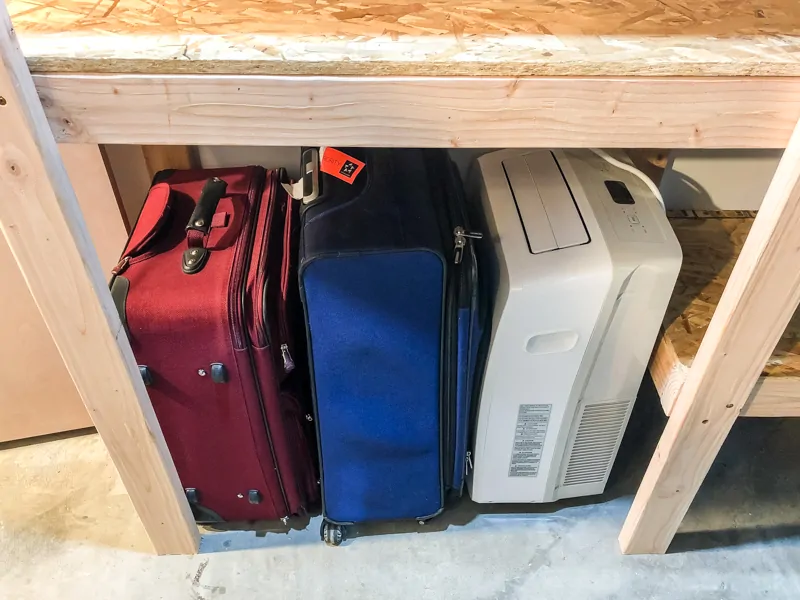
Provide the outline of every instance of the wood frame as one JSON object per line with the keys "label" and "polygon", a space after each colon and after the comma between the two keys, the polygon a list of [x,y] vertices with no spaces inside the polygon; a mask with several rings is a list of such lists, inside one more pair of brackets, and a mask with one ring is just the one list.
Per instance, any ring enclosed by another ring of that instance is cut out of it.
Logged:
{"label": "wood frame", "polygon": [[800,253],[800,137],[799,121],[783,155],[683,386],[677,398],[665,430],[638,491],[619,538],[624,553],[665,553],[678,527],[735,420],[746,403],[763,367],[800,302],[800,271],[796,267]]}
{"label": "wood frame", "polygon": [[[0,442],[20,439],[92,427],[92,422],[65,367],[15,261],[4,240],[0,238],[0,327],[4,342],[0,347],[0,380],[2,387],[0,398]],[[101,149],[97,145],[65,144],[58,147],[82,210],[86,216],[87,228],[100,259],[101,266],[106,273],[117,263],[121,247],[127,238],[125,225],[118,208],[114,189],[110,184]]]}
{"label": "wood frame", "polygon": [[3,3],[0,13],[0,190],[0,227],[91,417],[106,446],[157,553],[194,553],[199,547],[199,534],[116,310],[108,290],[105,277],[39,99]]}
{"label": "wood frame", "polygon": [[[800,417],[800,397],[796,394],[800,382],[797,377],[759,377],[738,416],[743,417]],[[674,351],[671,350],[672,344],[668,338],[664,337],[658,341],[649,366],[650,373],[659,395],[665,415],[670,416],[688,374],[692,369],[684,365],[675,363]]]}
{"label": "wood frame", "polygon": [[800,78],[580,78],[314,77],[197,75],[66,75],[46,74],[33,77],[58,142],[145,144],[267,145],[346,145],[428,147],[615,147],[712,148],[784,147],[800,114]]}
{"label": "wood frame", "polygon": [[735,418],[743,407],[773,342],[797,305],[800,274],[781,266],[796,263],[800,234],[791,230],[800,215],[800,141],[795,127],[800,116],[800,78],[704,78],[324,77],[197,75],[37,75],[31,79],[4,6],[0,11],[0,96],[0,191],[6,199],[0,205],[0,225],[86,405],[120,473],[158,553],[192,553],[198,548],[198,533],[117,316],[73,192],[55,150],[54,140],[75,143],[179,144],[346,145],[478,147],[613,147],[736,148],[789,146],[689,376],[619,539],[624,552],[664,552]]}

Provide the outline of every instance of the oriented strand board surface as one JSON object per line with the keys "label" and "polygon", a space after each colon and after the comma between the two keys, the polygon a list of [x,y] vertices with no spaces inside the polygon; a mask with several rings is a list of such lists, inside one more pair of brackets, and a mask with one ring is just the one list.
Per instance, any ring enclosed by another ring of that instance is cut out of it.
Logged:
{"label": "oriented strand board surface", "polygon": [[[729,277],[734,264],[752,224],[755,212],[731,211],[710,213],[696,212],[671,213],[671,223],[684,251],[684,262],[664,321],[666,337],[670,342],[681,365],[687,367],[691,365]],[[763,377],[800,377],[800,312],[794,316],[779,342],[763,372]]]}
{"label": "oriented strand board surface", "polygon": [[[704,335],[719,302],[722,292],[752,224],[755,213],[747,211],[702,212],[698,211],[677,211],[670,214],[672,225],[684,251],[684,261],[664,322],[665,331],[658,341],[649,366],[650,373],[658,391],[664,412],[669,415],[682,388]],[[772,354],[740,415],[752,417],[800,416],[800,311],[793,317]]]}
{"label": "oriented strand board surface", "polygon": [[8,0],[9,9],[31,68],[38,71],[150,72],[316,74],[557,75],[800,75],[797,36],[800,32],[800,9],[793,0],[720,0],[698,4],[666,0],[430,0],[418,3],[399,0],[160,0]]}

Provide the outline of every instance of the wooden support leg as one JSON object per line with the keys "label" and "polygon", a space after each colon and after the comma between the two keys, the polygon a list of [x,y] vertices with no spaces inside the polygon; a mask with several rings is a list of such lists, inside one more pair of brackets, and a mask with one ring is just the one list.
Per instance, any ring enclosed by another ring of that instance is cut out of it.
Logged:
{"label": "wooden support leg", "polygon": [[15,37],[5,4],[0,2],[0,170],[0,226],[32,294],[76,386],[120,474],[135,507],[158,553],[194,553],[198,548],[199,534],[159,427],[108,289],[105,277],[33,83]]}
{"label": "wooden support leg", "polygon": [[661,553],[665,552],[736,418],[747,400],[758,377],[800,301],[800,128],[797,124],[705,335],[635,499],[619,538],[623,553]]}

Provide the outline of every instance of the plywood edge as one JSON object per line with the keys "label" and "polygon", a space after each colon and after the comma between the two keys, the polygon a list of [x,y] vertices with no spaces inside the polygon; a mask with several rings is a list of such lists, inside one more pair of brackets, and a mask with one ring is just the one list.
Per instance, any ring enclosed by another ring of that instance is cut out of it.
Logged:
{"label": "plywood edge", "polygon": [[68,50],[58,54],[37,53],[27,56],[27,64],[33,74],[66,73],[178,75],[364,76],[517,77],[765,77],[800,77],[800,64],[778,58],[766,61],[755,58],[736,60],[722,58],[700,62],[694,61],[627,59],[589,61],[572,57],[556,61],[549,58],[540,61],[520,60],[506,60],[500,55],[494,60],[455,61],[447,55],[452,53],[452,47],[431,59],[400,60],[351,57],[352,51],[328,54],[324,60],[318,60],[313,53],[297,59],[262,57],[253,59],[244,48],[240,56],[214,57],[190,57],[185,46],[179,46],[174,53],[166,55],[137,55],[113,56],[91,53],[75,56]]}
{"label": "plywood edge", "polygon": [[528,3],[523,12],[513,0],[420,4],[390,8],[409,12],[402,19],[386,18],[378,4],[359,11],[354,3],[333,2],[320,11],[272,0],[251,0],[243,12],[235,2],[211,3],[200,0],[164,0],[154,12],[149,3],[138,0],[90,0],[32,7],[28,0],[9,0],[14,22],[27,61],[33,72],[219,73],[241,74],[378,75],[685,76],[800,76],[800,62],[792,44],[797,38],[796,14],[777,13],[768,20],[745,8],[733,21],[728,9],[712,18],[707,11],[692,27],[681,14],[677,21],[660,11],[650,11],[652,0],[636,0],[624,9],[640,15],[625,27],[620,21],[618,4],[594,3],[588,17],[585,0],[561,0],[557,11],[542,3]]}

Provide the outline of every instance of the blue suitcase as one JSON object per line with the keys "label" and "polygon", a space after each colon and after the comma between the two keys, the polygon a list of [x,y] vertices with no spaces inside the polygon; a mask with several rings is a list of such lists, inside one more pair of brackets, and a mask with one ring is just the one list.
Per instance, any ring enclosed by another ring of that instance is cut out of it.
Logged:
{"label": "blue suitcase", "polygon": [[445,150],[348,149],[346,153],[366,164],[352,184],[324,173],[316,180],[316,150],[304,152],[305,196],[301,217],[299,276],[307,326],[308,350],[321,462],[323,509],[322,540],[335,546],[346,538],[346,525],[370,521],[404,519],[427,520],[442,512],[447,495],[461,492],[466,468],[468,427],[478,345],[482,330],[477,287],[477,262],[469,237],[481,237],[470,230],[460,179]]}

